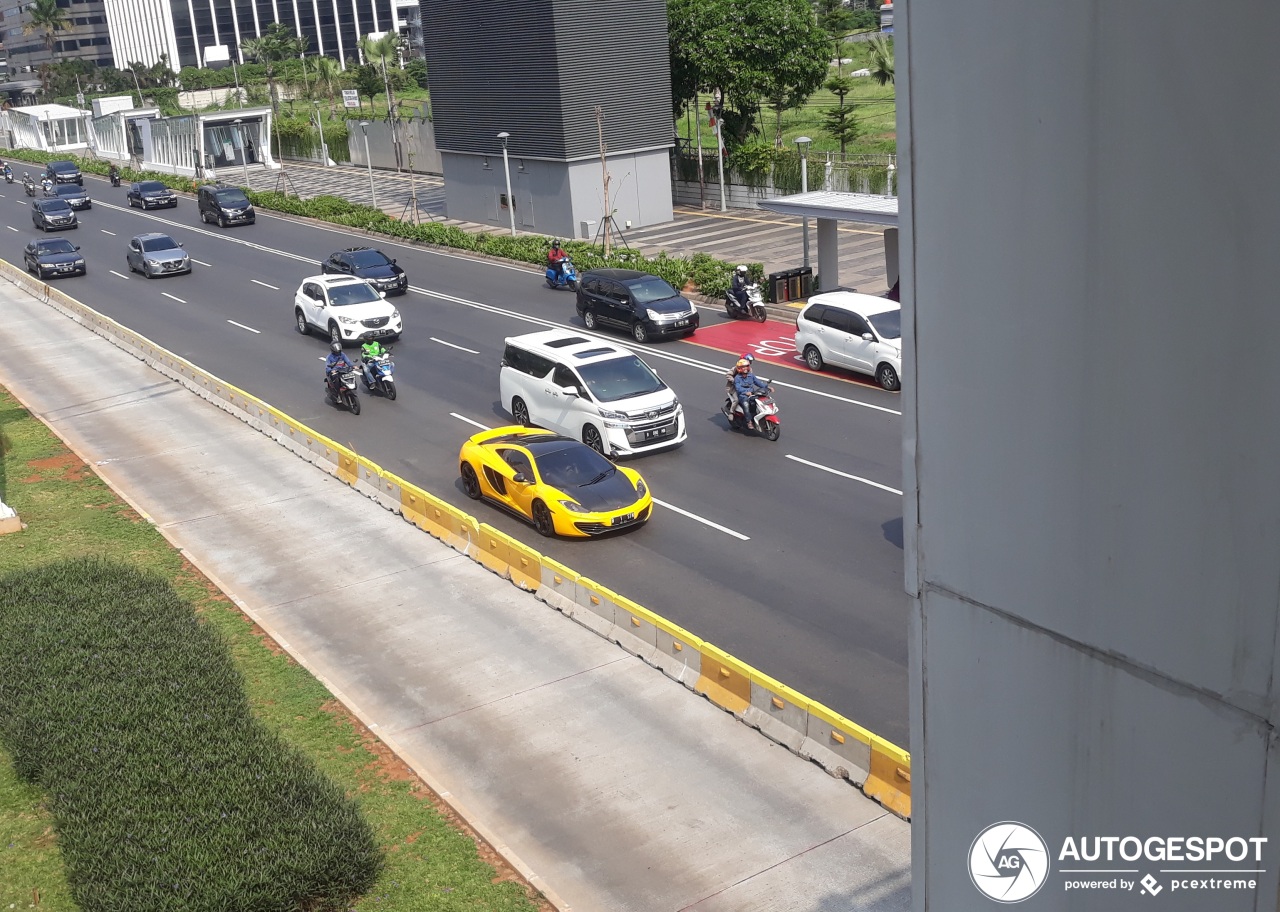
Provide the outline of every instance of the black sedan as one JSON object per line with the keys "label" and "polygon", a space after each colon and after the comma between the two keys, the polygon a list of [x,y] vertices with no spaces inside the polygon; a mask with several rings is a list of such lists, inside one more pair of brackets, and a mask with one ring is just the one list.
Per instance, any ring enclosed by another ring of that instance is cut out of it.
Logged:
{"label": "black sedan", "polygon": [[79,228],[79,223],[76,214],[67,201],[59,198],[37,199],[32,203],[31,212],[34,226],[45,231],[68,228]]}
{"label": "black sedan", "polygon": [[178,200],[177,195],[160,181],[143,181],[132,183],[126,195],[128,203],[131,207],[137,206],[145,210],[153,208],[172,208],[177,206]]}
{"label": "black sedan", "polygon": [[49,277],[73,275],[85,275],[87,271],[85,259],[80,253],[80,248],[63,237],[33,239],[24,250],[24,263],[27,270],[32,272],[42,279]]}
{"label": "black sedan", "polygon": [[379,250],[367,247],[352,247],[331,254],[320,266],[323,273],[349,275],[363,279],[378,290],[390,295],[407,293],[408,280],[404,270],[396,264],[396,260],[389,258]]}
{"label": "black sedan", "polygon": [[46,198],[65,200],[73,209],[78,211],[92,208],[92,201],[84,187],[76,184],[60,184],[52,187],[44,193]]}

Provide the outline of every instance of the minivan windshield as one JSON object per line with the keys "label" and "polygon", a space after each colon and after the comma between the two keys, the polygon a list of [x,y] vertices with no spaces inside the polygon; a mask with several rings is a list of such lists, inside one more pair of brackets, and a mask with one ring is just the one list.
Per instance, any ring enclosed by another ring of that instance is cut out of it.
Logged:
{"label": "minivan windshield", "polygon": [[618,358],[577,366],[578,371],[596,399],[602,402],[611,402],[665,390],[666,384],[637,356],[626,356]]}
{"label": "minivan windshield", "polygon": [[55,161],[48,164],[48,168],[55,172],[64,172],[68,173],[78,171],[78,167],[74,163],[65,161]]}
{"label": "minivan windshield", "polygon": [[617,471],[612,463],[589,446],[581,445],[571,445],[563,449],[540,455],[537,460],[537,468],[543,482],[562,491],[585,486],[602,480]]}
{"label": "minivan windshield", "polygon": [[53,214],[63,214],[71,211],[69,204],[60,198],[52,198],[47,200],[41,201],[40,207],[43,212]]}
{"label": "minivan windshield", "polygon": [[236,189],[218,190],[215,194],[216,199],[221,205],[229,207],[247,207],[250,203],[243,191]]}
{"label": "minivan windshield", "polygon": [[646,276],[627,283],[627,287],[636,303],[641,304],[647,304],[675,297],[677,293],[673,287],[662,279],[656,276]]}
{"label": "minivan windshield", "polygon": [[328,289],[331,306],[342,306],[380,301],[382,297],[372,287],[363,282],[339,285]]}
{"label": "minivan windshield", "polygon": [[867,320],[882,339],[899,339],[901,335],[901,310],[893,310],[882,313],[868,316]]}

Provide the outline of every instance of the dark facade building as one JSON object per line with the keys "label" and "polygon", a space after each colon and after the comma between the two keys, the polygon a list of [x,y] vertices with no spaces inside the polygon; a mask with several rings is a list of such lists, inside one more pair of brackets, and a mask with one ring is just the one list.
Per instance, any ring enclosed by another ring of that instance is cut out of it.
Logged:
{"label": "dark facade building", "polygon": [[423,0],[425,39],[435,131],[442,158],[450,217],[506,225],[510,221],[500,133],[508,133],[509,166],[517,228],[581,237],[584,221],[598,227],[605,212],[596,107],[601,107],[610,176],[610,204],[617,226],[654,224],[672,219],[668,150],[674,139],[665,0]]}

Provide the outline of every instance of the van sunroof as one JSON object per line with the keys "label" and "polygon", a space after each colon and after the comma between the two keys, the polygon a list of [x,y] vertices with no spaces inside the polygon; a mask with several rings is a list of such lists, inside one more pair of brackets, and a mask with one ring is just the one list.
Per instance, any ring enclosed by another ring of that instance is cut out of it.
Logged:
{"label": "van sunroof", "polygon": [[597,348],[575,353],[574,357],[578,359],[583,359],[593,357],[604,354],[618,354],[619,352],[613,348],[605,347],[607,348]]}
{"label": "van sunroof", "polygon": [[545,344],[552,348],[559,348],[577,344],[585,343],[590,340],[582,337],[568,337],[550,341]]}

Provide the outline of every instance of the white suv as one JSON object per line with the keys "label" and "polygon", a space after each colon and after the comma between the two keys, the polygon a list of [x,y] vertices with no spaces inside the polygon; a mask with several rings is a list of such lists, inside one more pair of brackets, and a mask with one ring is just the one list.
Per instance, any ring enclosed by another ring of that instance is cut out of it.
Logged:
{"label": "white suv", "polygon": [[874,376],[879,386],[891,391],[899,389],[902,366],[901,316],[899,303],[885,298],[846,291],[834,291],[813,296],[796,320],[795,346],[811,369],[820,370],[827,363]]}
{"label": "white suv", "polygon": [[500,376],[500,396],[518,424],[547,428],[583,441],[608,457],[637,455],[681,444],[688,438],[682,408],[675,394],[644,361],[622,346],[562,330],[550,330],[506,338]]}
{"label": "white suv", "polygon": [[403,329],[400,312],[386,300],[386,294],[377,290],[363,279],[348,276],[316,275],[303,280],[295,294],[295,325],[299,333],[306,335],[314,328],[326,333],[332,342],[344,344],[368,341],[374,339],[391,341],[398,338]]}

